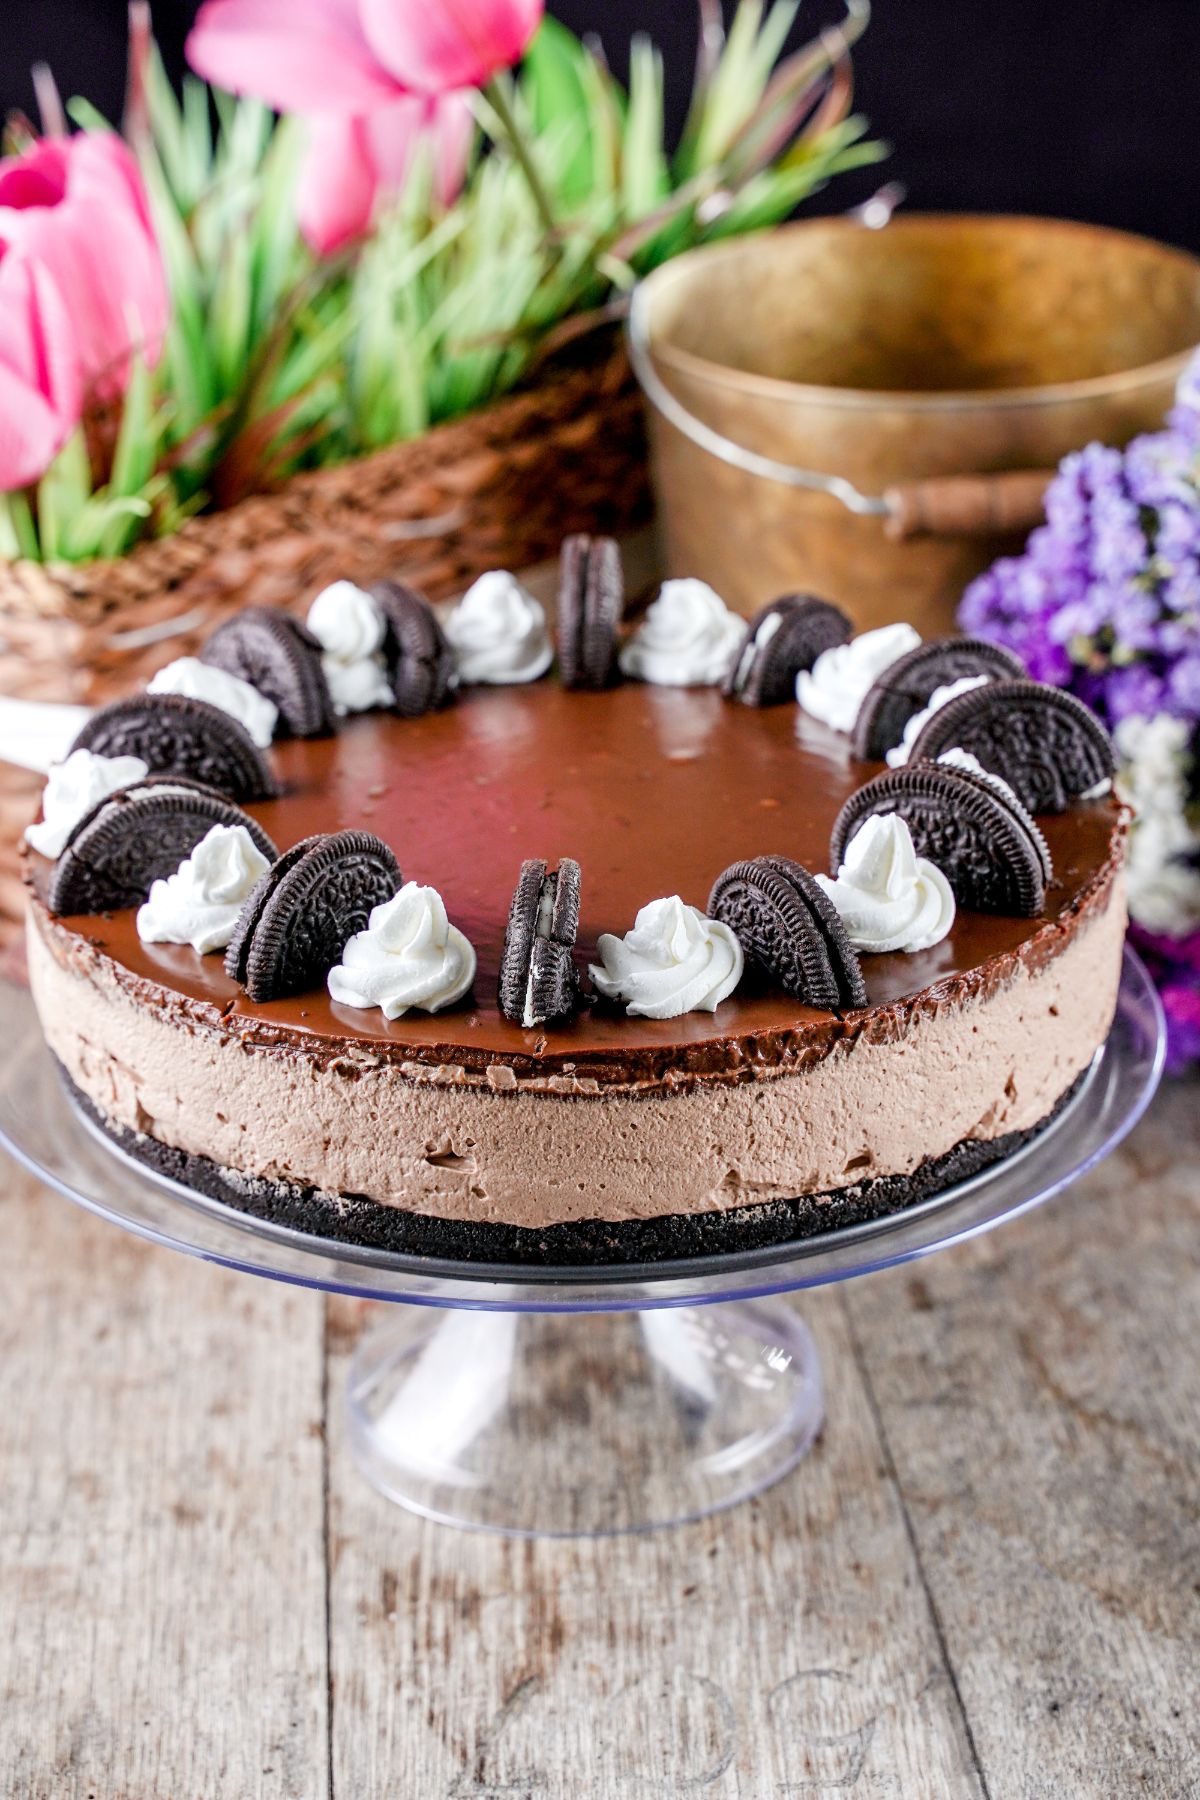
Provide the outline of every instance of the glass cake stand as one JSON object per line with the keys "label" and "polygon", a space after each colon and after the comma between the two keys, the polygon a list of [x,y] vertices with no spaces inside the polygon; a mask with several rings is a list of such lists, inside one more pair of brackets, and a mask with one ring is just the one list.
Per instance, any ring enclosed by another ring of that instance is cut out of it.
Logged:
{"label": "glass cake stand", "polygon": [[71,1106],[33,1021],[29,997],[9,990],[30,1029],[28,1054],[14,1057],[0,1090],[0,1139],[16,1159],[68,1199],[152,1242],[252,1274],[391,1304],[355,1354],[348,1385],[350,1436],[362,1472],[389,1498],[436,1521],[521,1535],[595,1535],[639,1530],[693,1519],[744,1500],[778,1479],[804,1457],[824,1421],[821,1370],[812,1336],[785,1295],[889,1268],[975,1236],[1050,1199],[1109,1153],[1141,1117],[1161,1077],[1164,1037],[1161,1008],[1143,965],[1127,951],[1114,1029],[1070,1104],[1045,1131],[1001,1164],[898,1214],[786,1245],[670,1262],[600,1268],[534,1268],[456,1263],[338,1244],[246,1216],[148,1171],[119,1152]]}

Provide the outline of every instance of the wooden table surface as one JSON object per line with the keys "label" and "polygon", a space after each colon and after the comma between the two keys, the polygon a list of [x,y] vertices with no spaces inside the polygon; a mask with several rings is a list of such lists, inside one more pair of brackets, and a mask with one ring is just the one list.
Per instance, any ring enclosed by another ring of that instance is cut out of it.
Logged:
{"label": "wooden table surface", "polygon": [[216,1269],[126,1238],[3,1164],[0,1356],[0,1792],[4,1800],[559,1800],[681,1796],[896,1796],[903,1800],[1200,1795],[1200,1475],[1199,1087],[1169,1087],[1125,1149],[1059,1200],[973,1244],[802,1300],[824,1356],[829,1416],[822,1441],[795,1473],[758,1500],[707,1522],[638,1539],[530,1544],[462,1534],[419,1521],[377,1497],[355,1473],[344,1437],[340,1394],[348,1356],[372,1309]]}

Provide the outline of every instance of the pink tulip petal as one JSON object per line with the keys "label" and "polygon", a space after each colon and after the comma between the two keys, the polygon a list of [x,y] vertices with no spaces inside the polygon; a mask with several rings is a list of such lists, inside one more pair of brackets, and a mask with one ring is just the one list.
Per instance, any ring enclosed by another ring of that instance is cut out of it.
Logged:
{"label": "pink tulip petal", "polygon": [[461,190],[466,177],[475,131],[474,113],[468,95],[452,93],[437,100],[433,125],[435,151],[434,190],[437,201],[443,207],[450,206]]}
{"label": "pink tulip petal", "polygon": [[75,421],[80,414],[82,386],[77,336],[67,304],[46,269],[22,256],[9,254],[0,261],[0,362],[44,395],[52,408]]}
{"label": "pink tulip petal", "polygon": [[[7,181],[0,188],[0,242],[45,270],[70,310],[85,383],[104,399],[119,391],[127,378],[130,346],[137,346],[151,362],[157,358],[169,316],[169,297],[161,256],[151,226],[147,197],[136,164],[127,147],[110,132],[81,133],[11,159],[4,171]],[[15,178],[22,170],[60,180],[62,191],[58,204],[4,205],[23,192]]]}
{"label": "pink tulip petal", "polygon": [[520,60],[542,17],[544,0],[358,0],[366,38],[380,62],[404,87],[432,94],[482,86],[497,72]]}
{"label": "pink tulip petal", "polygon": [[329,255],[365,236],[380,205],[401,196],[423,146],[432,148],[434,194],[440,206],[449,204],[461,188],[473,138],[473,117],[468,97],[456,94],[442,98],[404,97],[361,118],[324,117],[310,120],[307,150],[298,187],[298,213],[304,238],[319,255]]}
{"label": "pink tulip petal", "polygon": [[376,196],[376,170],[364,118],[326,117],[309,121],[306,155],[300,174],[297,199],[299,223],[306,242],[318,255],[327,256],[364,235],[370,227]]}
{"label": "pink tulip petal", "polygon": [[130,346],[136,344],[153,363],[159,351],[167,316],[167,301],[161,262],[155,245],[146,236],[131,209],[111,202],[107,211],[100,211],[95,200],[76,200],[51,209],[0,214],[0,235],[17,243],[23,254],[46,270],[71,309],[85,381],[103,399],[121,390],[127,377]]}
{"label": "pink tulip petal", "polygon": [[19,209],[57,205],[65,195],[68,173],[67,145],[62,140],[43,140],[19,157],[6,158],[0,161],[0,206]]}
{"label": "pink tulip petal", "polygon": [[432,152],[433,193],[439,205],[448,205],[461,189],[474,133],[473,115],[469,98],[461,93],[442,97],[405,100],[371,114],[366,123],[380,194],[389,198],[401,194],[411,173],[415,157],[423,147]]}
{"label": "pink tulip petal", "polygon": [[410,97],[372,112],[362,123],[376,182],[380,188],[390,194],[401,193],[410,172],[413,160],[427,125],[430,106],[424,98]]}
{"label": "pink tulip petal", "polygon": [[148,237],[154,240],[154,229],[146,188],[135,157],[124,140],[114,132],[95,131],[79,134],[69,140],[69,163],[65,190],[72,197],[92,196],[108,205],[115,190],[126,196]]}
{"label": "pink tulip petal", "polygon": [[0,492],[10,492],[27,486],[41,478],[70,434],[73,425],[50,407],[45,398],[0,362]]}
{"label": "pink tulip petal", "polygon": [[279,110],[326,114],[337,112],[363,114],[395,97],[400,85],[379,63],[363,33],[356,0],[205,0],[186,43],[187,55],[193,69],[207,80],[234,92],[254,94]]}
{"label": "pink tulip petal", "polygon": [[77,424],[80,416],[81,380],[72,324],[65,302],[46,272],[19,255],[7,254],[0,263],[0,490],[19,488],[39,478]]}

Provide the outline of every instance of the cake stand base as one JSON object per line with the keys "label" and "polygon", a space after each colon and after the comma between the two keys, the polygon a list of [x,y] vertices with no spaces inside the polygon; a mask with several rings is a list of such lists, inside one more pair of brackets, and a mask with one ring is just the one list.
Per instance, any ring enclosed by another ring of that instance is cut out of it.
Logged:
{"label": "cake stand base", "polygon": [[1030,1213],[1107,1156],[1144,1113],[1161,1075],[1166,1035],[1162,1010],[1144,967],[1127,951],[1113,1031],[1069,1106],[1024,1148],[974,1177],[897,1213],[787,1244],[652,1263],[586,1267],[467,1264],[327,1240],[232,1209],[129,1158],[71,1105],[37,1029],[29,997],[0,987],[12,1053],[0,1075],[0,1141],[23,1165],[75,1203],[149,1241],[241,1271],[378,1303],[379,1330],[364,1338],[350,1375],[350,1435],[362,1471],[390,1499],[438,1521],[526,1537],[627,1533],[701,1517],[758,1493],[793,1467],[811,1446],[823,1422],[820,1371],[812,1338],[782,1296],[896,1267]]}
{"label": "cake stand base", "polygon": [[709,1306],[576,1314],[454,1311],[439,1315],[424,1307],[391,1306],[355,1354],[348,1391],[351,1442],[360,1470],[389,1499],[438,1522],[518,1536],[595,1536],[640,1531],[699,1518],[755,1495],[794,1467],[811,1447],[824,1420],[820,1368],[813,1337],[785,1300],[762,1300]]}

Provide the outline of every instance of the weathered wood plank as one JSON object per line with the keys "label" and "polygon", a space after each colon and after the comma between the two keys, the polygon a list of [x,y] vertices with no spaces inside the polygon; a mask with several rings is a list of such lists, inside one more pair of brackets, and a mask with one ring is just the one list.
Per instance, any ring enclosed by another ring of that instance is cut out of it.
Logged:
{"label": "weathered wood plank", "polygon": [[[1009,1799],[1200,1793],[1193,1710],[1200,1679],[1200,1408],[1198,1404],[1200,1088],[1171,1089],[1120,1157],[1040,1213],[959,1251],[803,1301],[825,1357],[830,1422],[824,1442],[794,1477],[753,1505],[682,1531],[594,1544],[515,1544],[424,1525],[378,1499],[356,1477],[341,1428],[341,1381],[366,1308],[331,1302],[327,1378],[334,1413],[327,1507],[323,1495],[321,1302],[316,1297],[221,1273],[136,1244],[0,1168],[4,1303],[0,1308],[0,1619],[0,1793],[18,1800],[329,1796],[336,1800],[677,1795],[861,1794]],[[330,1662],[326,1664],[325,1529],[330,1532]]]}
{"label": "weathered wood plank", "polygon": [[[513,1542],[426,1525],[376,1497],[355,1475],[335,1404],[331,1420],[331,1627],[334,1795],[480,1800],[506,1795],[546,1800],[708,1793],[754,1800],[765,1794],[977,1795],[972,1756],[893,1486],[882,1467],[875,1431],[838,1302],[827,1293],[805,1308],[827,1359],[831,1430],[796,1475],[757,1502],[683,1530],[598,1542]],[[336,1393],[367,1308],[333,1302],[331,1381]]]}
{"label": "weathered wood plank", "polygon": [[318,1800],[327,1793],[326,1680],[323,1537],[322,1318],[320,1297],[222,1272],[142,1244],[45,1193],[4,1159],[0,1164],[0,1228],[4,1250],[4,1303],[0,1308],[0,1620],[0,1791],[7,1800],[252,1800]]}
{"label": "weathered wood plank", "polygon": [[991,1795],[1015,1800],[1047,1795],[1181,1797],[1200,1793],[1195,1711],[1200,1668],[1200,1086],[1167,1088],[1146,1122],[1116,1157],[1049,1206],[973,1245],[883,1280],[847,1286],[843,1297],[871,1385]]}

